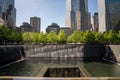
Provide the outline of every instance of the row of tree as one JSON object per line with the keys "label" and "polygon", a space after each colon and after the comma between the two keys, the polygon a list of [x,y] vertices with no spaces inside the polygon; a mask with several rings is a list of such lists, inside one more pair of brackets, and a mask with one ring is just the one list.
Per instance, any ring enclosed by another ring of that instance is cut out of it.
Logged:
{"label": "row of tree", "polygon": [[115,44],[120,43],[120,31],[117,33],[112,30],[111,30],[108,32],[100,33],[102,32],[97,32],[89,31],[83,32],[79,30],[75,30],[72,35],[71,34],[68,38],[66,35],[64,31],[62,30],[61,29],[58,35],[55,32],[51,31],[48,35],[46,32],[46,34],[42,32],[40,33],[35,33],[29,32],[23,33],[23,34],[18,31],[14,30],[13,31],[9,30],[6,26],[0,26],[0,44],[8,44],[19,43],[17,44],[21,43],[25,43],[24,44],[28,43],[32,44],[31,43],[37,44],[44,43],[42,44],[51,43],[83,43],[92,44],[90,43],[95,44]]}
{"label": "row of tree", "polygon": [[54,32],[52,31],[48,34],[47,34],[42,33],[44,32],[38,33],[27,32],[23,34],[23,42],[26,43],[37,43],[35,44],[44,43],[42,44],[51,43],[67,43],[67,37],[63,30],[60,30],[59,34],[58,35]]}
{"label": "row of tree", "polygon": [[117,33],[112,30],[111,30],[108,32],[100,33],[102,32],[97,32],[89,31],[83,32],[79,30],[75,30],[72,35],[70,35],[67,39],[67,37],[63,30],[60,30],[59,34],[58,35],[54,32],[52,31],[48,34],[44,34],[43,32],[38,34],[36,33],[24,33],[23,36],[23,40],[26,44],[26,42],[31,43],[80,43],[95,44],[115,44],[120,43],[120,30],[119,33]]}
{"label": "row of tree", "polygon": [[68,41],[70,43],[85,43],[92,44],[90,43],[95,44],[115,44],[120,43],[120,30],[117,34],[115,31],[111,30],[108,32],[103,32],[105,33],[98,32],[88,31],[84,32],[77,30],[76,31],[75,30],[71,36],[69,36]]}

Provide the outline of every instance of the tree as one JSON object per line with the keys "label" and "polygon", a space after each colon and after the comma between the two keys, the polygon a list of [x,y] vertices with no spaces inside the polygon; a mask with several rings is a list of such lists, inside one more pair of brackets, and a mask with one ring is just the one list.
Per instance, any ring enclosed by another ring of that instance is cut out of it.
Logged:
{"label": "tree", "polygon": [[39,43],[43,43],[43,44],[47,43],[47,34],[44,34],[42,31],[40,34],[39,32],[39,36],[38,39]]}
{"label": "tree", "polygon": [[18,37],[18,40],[16,41],[18,44],[23,42],[23,37],[21,32],[19,32],[17,33]]}
{"label": "tree", "polygon": [[90,31],[86,31],[83,36],[83,42],[88,43],[94,43],[95,41],[95,34],[97,33]]}
{"label": "tree", "polygon": [[105,42],[104,34],[100,32],[99,32],[95,34],[95,37],[96,41],[95,42],[100,44],[104,44]]}
{"label": "tree", "polygon": [[118,41],[118,37],[116,32],[112,30],[109,31],[109,32],[104,35],[106,36],[104,36],[108,44],[113,43],[117,43]]}
{"label": "tree", "polygon": [[3,26],[0,26],[0,43],[3,44],[7,44],[7,43],[10,39],[11,32],[5,25],[1,25]]}
{"label": "tree", "polygon": [[68,40],[69,42],[78,43],[83,42],[83,32],[78,30],[75,30],[71,36],[69,36]]}
{"label": "tree", "polygon": [[26,43],[32,43],[33,39],[32,41],[32,33],[30,32],[25,32],[27,33],[23,33],[23,41]]}
{"label": "tree", "polygon": [[23,40],[22,33],[18,32],[17,30],[13,30],[11,33],[10,37],[10,41],[15,43],[19,43],[18,44],[22,42]]}
{"label": "tree", "polygon": [[58,42],[58,38],[56,33],[53,31],[52,31],[47,35],[47,39],[49,43],[57,43]]}
{"label": "tree", "polygon": [[68,37],[67,40],[68,43],[72,43],[72,35]]}
{"label": "tree", "polygon": [[66,43],[67,41],[67,37],[64,31],[65,30],[60,30],[59,34],[58,35],[58,42],[61,43]]}
{"label": "tree", "polygon": [[33,43],[37,44],[39,41],[38,37],[39,38],[38,36],[40,35],[37,33],[31,33],[31,38]]}
{"label": "tree", "polygon": [[77,43],[79,43],[81,38],[81,35],[79,30],[75,30],[73,33],[72,38],[72,42]]}

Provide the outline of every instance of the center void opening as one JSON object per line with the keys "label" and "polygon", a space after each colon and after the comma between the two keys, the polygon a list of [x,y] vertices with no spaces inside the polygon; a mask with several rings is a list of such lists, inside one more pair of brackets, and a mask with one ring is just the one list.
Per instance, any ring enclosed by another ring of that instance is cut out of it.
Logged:
{"label": "center void opening", "polygon": [[44,77],[85,77],[84,73],[81,71],[79,67],[51,67],[53,68],[48,68],[44,75]]}

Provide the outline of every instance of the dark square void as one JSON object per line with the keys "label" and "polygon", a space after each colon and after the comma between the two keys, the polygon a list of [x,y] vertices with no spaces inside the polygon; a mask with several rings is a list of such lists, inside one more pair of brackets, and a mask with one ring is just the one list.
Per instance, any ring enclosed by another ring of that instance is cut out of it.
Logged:
{"label": "dark square void", "polygon": [[72,68],[68,67],[58,67],[60,68],[55,67],[53,68],[48,68],[44,75],[44,77],[85,77],[82,72],[81,72],[79,67],[70,67]]}

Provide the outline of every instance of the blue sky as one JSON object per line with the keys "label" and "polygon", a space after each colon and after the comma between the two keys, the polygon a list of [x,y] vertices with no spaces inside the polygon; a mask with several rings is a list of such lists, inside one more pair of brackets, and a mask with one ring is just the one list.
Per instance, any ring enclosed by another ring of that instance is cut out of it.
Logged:
{"label": "blue sky", "polygon": [[[65,25],[66,8],[66,0],[15,0],[15,6],[17,10],[17,21],[16,25],[19,26],[23,23],[21,22],[29,22],[30,17],[36,16],[41,18],[41,31],[45,31],[46,27],[52,23],[54,23],[52,22],[56,23],[62,27],[66,26]],[[97,0],[88,0],[89,2],[89,13],[90,11],[93,15],[93,13],[98,11]]]}

